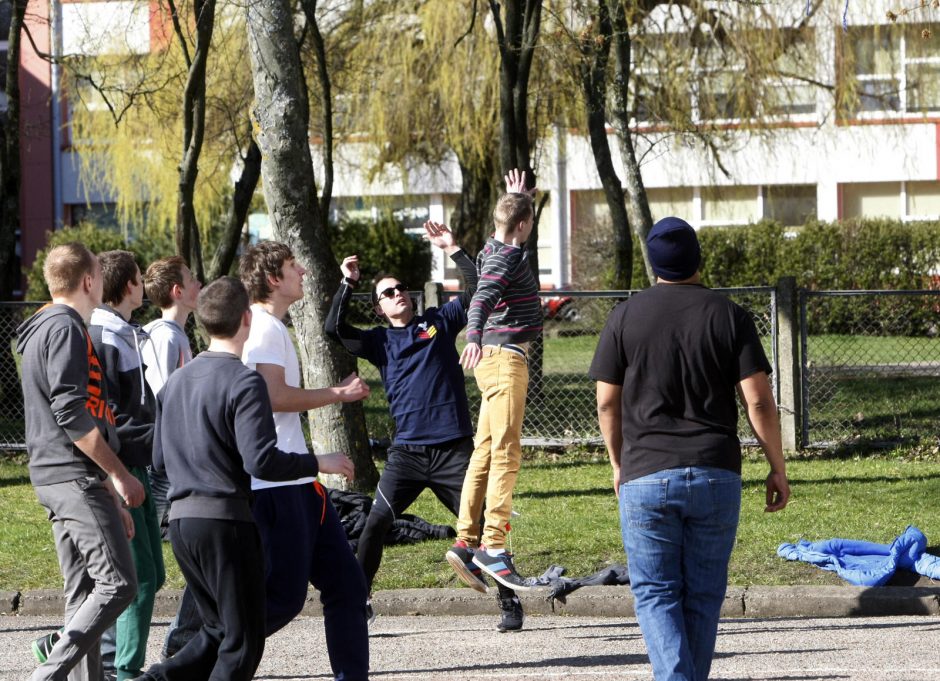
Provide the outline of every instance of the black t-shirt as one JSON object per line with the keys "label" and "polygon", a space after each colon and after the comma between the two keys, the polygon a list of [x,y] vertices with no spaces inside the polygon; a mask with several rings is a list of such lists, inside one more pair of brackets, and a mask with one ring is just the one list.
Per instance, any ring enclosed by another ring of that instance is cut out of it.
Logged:
{"label": "black t-shirt", "polygon": [[700,285],[678,284],[659,284],[632,297],[614,308],[601,334],[589,373],[593,380],[622,386],[622,420],[621,483],[671,467],[710,466],[741,473],[740,445],[737,435],[737,405],[735,385],[753,373],[772,371],[749,313],[723,296]]}

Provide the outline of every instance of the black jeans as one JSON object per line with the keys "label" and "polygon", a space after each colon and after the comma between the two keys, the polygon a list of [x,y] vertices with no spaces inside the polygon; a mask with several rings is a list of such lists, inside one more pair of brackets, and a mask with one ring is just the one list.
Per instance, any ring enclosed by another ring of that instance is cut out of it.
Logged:
{"label": "black jeans", "polygon": [[150,668],[147,673],[162,681],[190,681],[194,679],[207,679],[211,681],[250,681],[260,662],[264,648],[265,630],[263,614],[265,610],[264,565],[259,534],[253,522],[192,518],[170,521],[169,531],[172,547],[197,608],[201,625],[196,636],[171,658]]}
{"label": "black jeans", "polygon": [[417,498],[425,488],[430,488],[444,506],[456,516],[459,511],[460,496],[467,468],[473,448],[473,440],[468,437],[433,445],[418,445],[396,444],[388,449],[388,460],[377,487],[375,499],[359,541],[357,556],[370,590],[381,561],[386,536],[396,517],[403,513]]}

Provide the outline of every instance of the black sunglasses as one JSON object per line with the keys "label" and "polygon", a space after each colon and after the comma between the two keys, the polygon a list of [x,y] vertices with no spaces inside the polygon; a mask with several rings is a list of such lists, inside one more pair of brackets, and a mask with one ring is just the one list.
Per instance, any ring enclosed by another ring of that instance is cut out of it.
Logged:
{"label": "black sunglasses", "polygon": [[392,299],[396,291],[400,293],[407,293],[407,289],[406,284],[400,283],[394,286],[386,288],[379,293],[378,297],[379,299],[386,298]]}

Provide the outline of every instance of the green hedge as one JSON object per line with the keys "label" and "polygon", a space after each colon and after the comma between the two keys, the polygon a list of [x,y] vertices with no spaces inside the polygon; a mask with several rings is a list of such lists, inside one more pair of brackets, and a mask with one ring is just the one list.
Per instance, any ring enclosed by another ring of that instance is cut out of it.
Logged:
{"label": "green hedge", "polygon": [[[745,227],[703,228],[699,233],[703,254],[702,275],[704,284],[714,287],[772,286],[781,276],[795,276],[798,287],[813,290],[914,290],[936,288],[940,269],[940,223],[907,223],[885,219],[866,219],[837,223],[811,222],[794,233],[773,222],[763,222]],[[940,299],[926,300],[922,297],[886,297],[874,298],[829,298],[811,308],[808,322],[812,333],[863,333],[901,335],[919,335],[935,331],[938,317],[936,306]]]}
{"label": "green hedge", "polygon": [[[413,289],[423,289],[424,283],[431,277],[430,243],[423,238],[405,233],[401,225],[391,214],[385,213],[377,221],[365,220],[344,220],[337,224],[330,224],[332,250],[339,263],[348,255],[358,255],[362,282],[369,284],[374,276],[380,272],[391,273]],[[368,291],[367,287],[360,290]]]}
{"label": "green hedge", "polygon": [[120,233],[108,228],[99,227],[88,222],[47,233],[46,247],[38,252],[31,268],[27,275],[27,286],[26,299],[34,301],[48,301],[50,297],[43,275],[43,267],[48,250],[58,245],[75,241],[82,243],[94,253],[120,249],[132,252],[141,271],[145,271],[149,263],[164,256],[175,253],[175,247],[170,236],[160,238],[149,236],[145,238],[126,241]]}
{"label": "green hedge", "polygon": [[723,287],[773,285],[780,276],[796,276],[798,286],[812,290],[903,289],[929,288],[932,273],[940,273],[940,223],[907,223],[884,219],[848,220],[840,223],[811,222],[794,233],[773,222],[767,221],[744,227],[703,228],[699,233],[703,254],[702,276],[706,285]]}

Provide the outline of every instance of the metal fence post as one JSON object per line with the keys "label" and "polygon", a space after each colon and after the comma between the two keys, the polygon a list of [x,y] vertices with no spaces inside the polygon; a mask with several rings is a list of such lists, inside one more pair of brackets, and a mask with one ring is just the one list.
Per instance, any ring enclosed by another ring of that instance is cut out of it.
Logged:
{"label": "metal fence post", "polygon": [[777,352],[779,371],[778,382],[780,423],[784,450],[793,451],[799,449],[801,442],[801,416],[800,367],[798,346],[800,337],[799,330],[799,318],[797,312],[797,293],[795,276],[781,277],[776,284]]}

